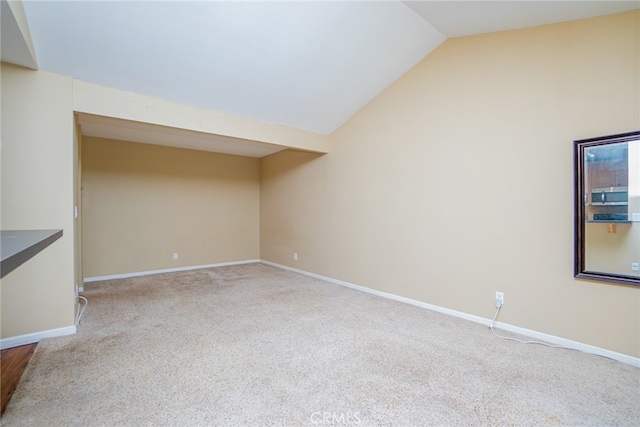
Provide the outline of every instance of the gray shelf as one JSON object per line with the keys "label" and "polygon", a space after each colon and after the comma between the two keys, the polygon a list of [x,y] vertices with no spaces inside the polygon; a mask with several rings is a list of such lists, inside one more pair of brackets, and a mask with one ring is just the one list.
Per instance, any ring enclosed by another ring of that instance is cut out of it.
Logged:
{"label": "gray shelf", "polygon": [[1,256],[0,277],[3,277],[27,261],[64,235],[62,230],[3,230],[1,232]]}

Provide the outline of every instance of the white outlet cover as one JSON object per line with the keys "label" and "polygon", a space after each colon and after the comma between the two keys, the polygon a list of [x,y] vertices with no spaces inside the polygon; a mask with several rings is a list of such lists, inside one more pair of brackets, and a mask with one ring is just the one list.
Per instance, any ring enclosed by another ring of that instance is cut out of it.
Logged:
{"label": "white outlet cover", "polygon": [[632,221],[635,222],[640,222],[640,213],[632,213]]}

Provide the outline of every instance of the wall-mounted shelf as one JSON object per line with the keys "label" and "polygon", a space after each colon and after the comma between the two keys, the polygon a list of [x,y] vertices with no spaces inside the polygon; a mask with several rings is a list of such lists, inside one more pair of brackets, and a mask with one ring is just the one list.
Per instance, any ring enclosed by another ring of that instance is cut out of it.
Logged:
{"label": "wall-mounted shelf", "polygon": [[1,255],[0,276],[3,277],[47,247],[63,235],[63,230],[12,230],[8,231],[1,231]]}

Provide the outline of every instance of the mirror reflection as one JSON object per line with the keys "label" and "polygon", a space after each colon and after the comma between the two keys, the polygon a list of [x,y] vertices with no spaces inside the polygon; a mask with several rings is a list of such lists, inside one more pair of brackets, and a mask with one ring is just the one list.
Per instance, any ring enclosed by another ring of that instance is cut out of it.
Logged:
{"label": "mirror reflection", "polygon": [[628,134],[633,138],[618,138],[584,141],[578,152],[582,161],[580,191],[583,205],[581,211],[582,241],[576,246],[577,250],[582,249],[583,253],[576,256],[581,262],[576,275],[594,273],[601,276],[608,276],[618,282],[630,284],[640,284],[640,134]]}

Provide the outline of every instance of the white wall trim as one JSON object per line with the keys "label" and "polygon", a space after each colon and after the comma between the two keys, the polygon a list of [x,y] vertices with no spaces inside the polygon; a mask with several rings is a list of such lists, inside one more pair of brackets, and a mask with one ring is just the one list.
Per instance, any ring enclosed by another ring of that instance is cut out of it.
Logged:
{"label": "white wall trim", "polygon": [[[434,305],[385,292],[380,291],[362,286],[297,269],[268,261],[262,260],[260,262],[267,265],[301,274],[306,276],[311,277],[371,294],[442,313],[478,323],[488,327],[491,323],[491,319],[486,318]],[[530,337],[534,339],[580,351],[612,359],[633,366],[640,368],[640,358],[635,357],[579,342],[555,336],[501,322],[496,322],[493,327]],[[488,337],[494,337],[490,333]]]}
{"label": "white wall trim", "polygon": [[134,277],[150,275],[164,273],[184,271],[208,268],[255,263],[259,263],[260,259],[254,259],[248,260],[201,265],[181,267],[166,269],[119,274],[84,278],[83,283],[95,282],[96,281],[111,280]]}
{"label": "white wall trim", "polygon": [[65,327],[28,334],[12,337],[0,339],[0,349],[4,350],[5,349],[39,342],[43,338],[57,337],[62,336],[75,334],[77,331],[77,326],[68,326],[70,327]]}

